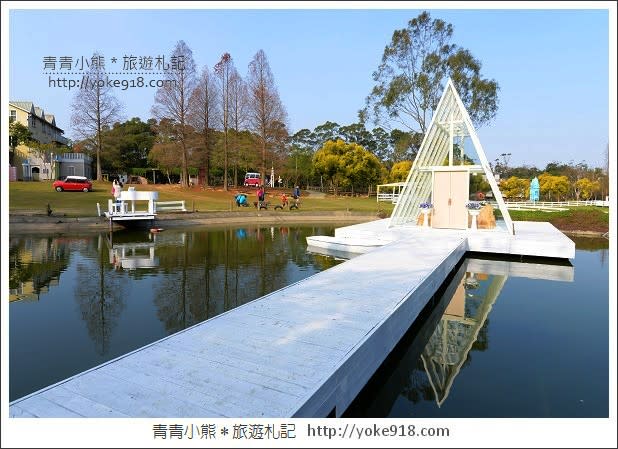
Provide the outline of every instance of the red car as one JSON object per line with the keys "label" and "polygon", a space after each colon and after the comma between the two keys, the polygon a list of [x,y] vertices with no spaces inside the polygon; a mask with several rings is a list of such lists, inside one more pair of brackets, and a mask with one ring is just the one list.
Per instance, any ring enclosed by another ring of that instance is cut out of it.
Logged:
{"label": "red car", "polygon": [[66,191],[80,191],[87,192],[92,191],[92,182],[88,178],[81,176],[66,176],[65,178],[58,180],[54,181],[53,186],[54,189],[59,192]]}
{"label": "red car", "polygon": [[254,172],[248,172],[245,174],[244,185],[246,187],[252,186],[256,187],[260,186],[262,184],[261,182],[260,173]]}

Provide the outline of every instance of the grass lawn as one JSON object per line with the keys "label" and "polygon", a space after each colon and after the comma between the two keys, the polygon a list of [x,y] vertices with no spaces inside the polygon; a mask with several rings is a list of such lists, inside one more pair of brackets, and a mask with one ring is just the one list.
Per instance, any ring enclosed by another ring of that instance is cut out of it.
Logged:
{"label": "grass lawn", "polygon": [[546,212],[540,211],[526,211],[510,210],[509,213],[513,221],[548,221],[562,231],[582,231],[607,232],[609,229],[609,208],[605,207],[589,206],[583,206],[579,207],[571,207],[567,210],[563,211]]}
{"label": "grass lawn", "polygon": [[[45,215],[49,203],[54,215],[65,215],[71,217],[91,217],[97,215],[97,202],[103,210],[107,210],[107,203],[111,196],[111,182],[93,181],[94,192],[56,192],[52,187],[52,181],[39,182],[9,182],[9,214]],[[200,187],[183,188],[178,185],[161,184],[159,185],[134,185],[136,190],[159,191],[159,201],[173,201],[184,200],[187,209],[199,212],[216,211],[247,211],[247,208],[237,208],[234,202],[234,196],[239,191],[246,193],[251,204],[256,200],[255,189],[241,187],[224,191],[221,187],[204,189]],[[562,231],[584,231],[607,232],[609,228],[609,209],[605,207],[585,206],[587,207],[572,207],[565,211],[548,212],[510,210],[510,216],[515,221],[548,221]],[[394,207],[390,202],[376,202],[375,198],[324,195],[313,194],[303,191],[301,198],[301,211],[346,211],[363,212],[383,216],[390,216]],[[267,199],[273,206],[280,203],[279,194],[285,192],[291,202],[291,189],[273,188],[267,190]]]}
{"label": "grass lawn", "polygon": [[[52,187],[52,181],[43,181],[39,182],[9,182],[9,201],[8,208],[10,214],[38,214],[45,215],[49,203],[54,215],[64,215],[74,217],[97,216],[97,202],[103,210],[107,210],[107,203],[111,197],[111,182],[93,181],[93,191],[88,193],[80,192],[56,192]],[[213,211],[246,211],[248,208],[238,208],[234,202],[234,196],[239,191],[245,192],[251,205],[256,199],[255,189],[240,187],[236,189],[232,188],[226,192],[221,187],[204,189],[200,187],[183,188],[178,185],[160,184],[162,185],[132,185],[139,191],[159,191],[159,201],[175,201],[184,200],[187,209],[200,212]],[[340,197],[316,195],[303,191],[301,197],[301,211],[352,211],[376,214],[382,210],[388,217],[395,206],[389,202],[376,202],[375,198],[359,197]],[[273,206],[280,203],[279,194],[285,192],[291,202],[291,189],[273,188],[267,190],[267,200]],[[124,190],[131,185],[126,184]]]}

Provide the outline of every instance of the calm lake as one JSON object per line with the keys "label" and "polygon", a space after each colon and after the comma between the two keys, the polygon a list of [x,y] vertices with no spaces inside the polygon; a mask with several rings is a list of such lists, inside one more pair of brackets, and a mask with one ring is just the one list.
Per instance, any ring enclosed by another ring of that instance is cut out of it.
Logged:
{"label": "calm lake", "polygon": [[[310,226],[173,229],[154,234],[138,231],[75,235],[9,235],[9,381],[11,401],[343,262],[339,259],[307,252],[306,236],[335,234],[332,224]],[[609,414],[609,311],[608,240],[578,239],[576,258],[568,263],[546,264],[544,260],[496,259],[473,253],[459,264],[414,325],[347,412],[346,416],[387,417],[605,417]]]}

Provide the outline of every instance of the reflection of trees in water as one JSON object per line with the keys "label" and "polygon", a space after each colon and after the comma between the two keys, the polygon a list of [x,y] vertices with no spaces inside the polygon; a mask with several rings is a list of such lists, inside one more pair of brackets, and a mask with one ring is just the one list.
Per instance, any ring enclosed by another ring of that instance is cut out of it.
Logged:
{"label": "reflection of trees in water", "polygon": [[[154,299],[159,319],[163,322],[168,333],[175,332],[236,307],[288,285],[295,280],[290,276],[298,276],[298,271],[307,271],[316,264],[316,258],[306,251],[306,236],[320,231],[314,228],[289,228],[253,227],[240,234],[237,229],[215,230],[203,230],[188,233],[185,246],[158,246],[156,250],[163,276],[157,283]],[[334,266],[340,262],[323,258],[323,265]],[[323,266],[313,271],[324,270]]]}
{"label": "reflection of trees in water", "polygon": [[603,266],[607,263],[609,252],[610,251],[606,248],[605,248],[601,250],[600,251],[600,258],[601,266]]}
{"label": "reflection of trees in water", "polygon": [[609,240],[605,238],[580,237],[572,235],[568,237],[575,243],[578,250],[592,251],[603,250],[608,250],[609,246]]}
{"label": "reflection of trees in water", "polygon": [[123,291],[123,278],[115,274],[110,264],[107,250],[99,251],[95,245],[95,240],[90,238],[88,248],[84,248],[80,251],[83,256],[76,264],[77,279],[75,293],[75,298],[78,304],[82,318],[85,322],[90,336],[94,340],[99,355],[105,355],[109,350],[109,343],[113,329],[116,325],[122,311],[125,307],[124,299],[126,295]]}
{"label": "reflection of trees in water", "polygon": [[[9,271],[8,276],[11,293],[11,299],[24,299],[27,295],[16,293],[13,298],[13,292],[27,290],[38,297],[42,290],[46,289],[52,281],[59,279],[60,274],[68,267],[69,258],[68,243],[62,239],[47,237],[43,238],[37,237],[23,237],[21,238],[11,238],[9,245]],[[25,284],[31,284],[30,288],[24,288]]]}
{"label": "reflection of trees in water", "polygon": [[472,346],[472,351],[486,351],[489,347],[489,327],[490,319],[486,318],[483,324],[478,333],[477,337]]}
{"label": "reflection of trees in water", "polygon": [[598,252],[601,266],[605,266],[608,260],[609,252],[609,238],[600,238],[582,237],[572,236],[572,235],[568,237],[575,242],[577,250],[589,251]]}
{"label": "reflection of trees in water", "polygon": [[413,403],[417,403],[421,401],[430,401],[434,400],[434,393],[423,365],[422,361],[419,357],[415,362],[415,366],[411,370],[402,389],[401,394]]}

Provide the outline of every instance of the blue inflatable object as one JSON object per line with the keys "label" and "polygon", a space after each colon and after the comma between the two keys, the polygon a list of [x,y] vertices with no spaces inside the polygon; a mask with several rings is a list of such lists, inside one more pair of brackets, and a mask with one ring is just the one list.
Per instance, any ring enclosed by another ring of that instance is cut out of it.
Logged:
{"label": "blue inflatable object", "polygon": [[540,193],[540,188],[538,180],[536,176],[535,178],[533,178],[530,184],[530,200],[533,201],[539,201]]}

